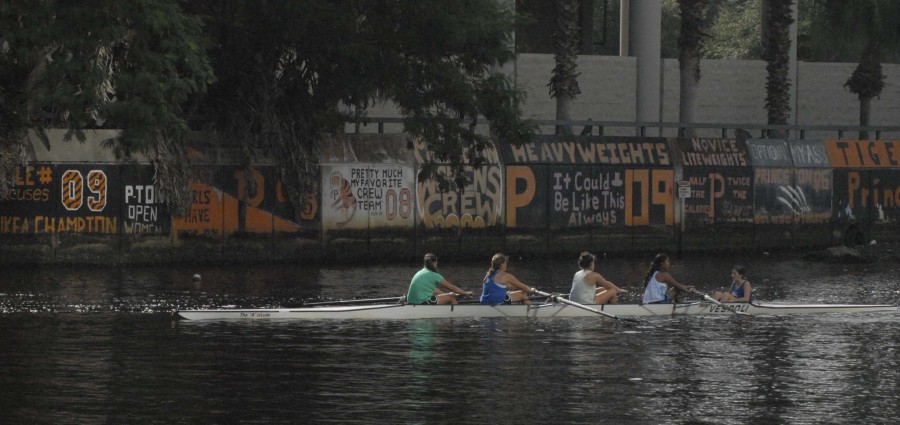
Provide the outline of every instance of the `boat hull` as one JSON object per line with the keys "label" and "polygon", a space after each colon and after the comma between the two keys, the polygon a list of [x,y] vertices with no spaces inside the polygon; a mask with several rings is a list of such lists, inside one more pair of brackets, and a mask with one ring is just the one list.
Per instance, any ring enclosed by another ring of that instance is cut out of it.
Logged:
{"label": "boat hull", "polygon": [[[498,318],[511,317],[534,318],[571,317],[605,317],[600,314],[575,306],[558,303],[533,305],[504,305],[492,306],[473,304],[443,305],[380,304],[374,305],[265,309],[230,309],[180,310],[176,313],[182,318],[190,320],[310,320],[337,319],[376,320],[399,320],[461,318]],[[806,304],[758,304],[734,303],[724,306],[711,303],[699,302],[682,304],[625,305],[589,305],[588,307],[619,317],[683,316],[694,315],[733,315],[735,311],[750,315],[897,312],[899,308],[895,305]]]}

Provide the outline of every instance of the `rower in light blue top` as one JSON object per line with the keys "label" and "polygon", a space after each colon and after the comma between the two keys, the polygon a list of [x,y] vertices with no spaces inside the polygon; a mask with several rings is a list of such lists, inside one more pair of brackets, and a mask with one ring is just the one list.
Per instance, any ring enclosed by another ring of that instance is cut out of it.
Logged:
{"label": "rower in light blue top", "polygon": [[510,273],[506,272],[508,265],[508,257],[501,253],[497,253],[492,257],[490,269],[487,271],[482,283],[482,294],[480,298],[480,303],[491,305],[510,304],[514,302],[521,302],[529,305],[528,294],[533,294],[535,289],[527,286]]}
{"label": "rower in light blue top", "polygon": [[665,304],[679,302],[685,293],[690,293],[695,292],[694,286],[686,286],[677,282],[669,272],[671,265],[668,255],[662,253],[656,255],[647,272],[645,278],[645,286],[643,298],[641,304]]}
{"label": "rower in light blue top", "polygon": [[574,276],[569,296],[569,300],[577,303],[586,304],[616,304],[618,300],[618,294],[628,292],[618,287],[614,284],[595,271],[596,256],[588,252],[581,252],[578,262],[580,269]]}
{"label": "rower in light blue top", "polygon": [[732,282],[728,291],[719,291],[715,292],[713,297],[720,302],[738,302],[745,303],[751,301],[752,287],[750,283],[745,277],[746,271],[744,267],[740,266],[733,266],[731,273]]}

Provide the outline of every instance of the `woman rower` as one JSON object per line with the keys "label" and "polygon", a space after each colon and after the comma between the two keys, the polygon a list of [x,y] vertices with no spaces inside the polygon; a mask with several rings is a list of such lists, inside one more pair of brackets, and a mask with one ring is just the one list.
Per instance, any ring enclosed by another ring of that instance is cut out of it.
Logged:
{"label": "woman rower", "polygon": [[720,302],[735,302],[746,303],[750,302],[752,293],[752,287],[749,281],[745,277],[745,268],[741,266],[737,265],[732,268],[731,274],[732,282],[729,291],[716,291],[714,294],[714,298]]}
{"label": "woman rower", "polygon": [[529,305],[528,294],[533,294],[536,290],[528,286],[521,282],[512,274],[507,272],[508,262],[508,258],[504,254],[498,253],[492,257],[490,269],[486,273],[482,283],[482,294],[480,298],[480,303],[492,305],[507,304],[515,302],[522,302]]}
{"label": "woman rower", "polygon": [[[473,291],[465,291],[448,282],[437,270],[437,265],[438,259],[436,255],[429,253],[424,256],[424,267],[414,275],[410,283],[407,295],[407,303],[412,304],[457,304],[456,294],[471,296]],[[443,292],[436,286],[440,285],[453,292]]]}
{"label": "woman rower", "polygon": [[656,255],[647,272],[645,278],[645,286],[642,304],[666,304],[678,302],[685,293],[695,292],[694,286],[686,286],[677,282],[669,272],[671,265],[670,259],[667,254],[661,253]]}
{"label": "woman rower", "polygon": [[583,304],[616,304],[618,299],[618,294],[628,292],[607,280],[601,275],[595,271],[595,265],[596,257],[592,254],[588,252],[581,252],[578,262],[580,269],[574,276],[568,300]]}

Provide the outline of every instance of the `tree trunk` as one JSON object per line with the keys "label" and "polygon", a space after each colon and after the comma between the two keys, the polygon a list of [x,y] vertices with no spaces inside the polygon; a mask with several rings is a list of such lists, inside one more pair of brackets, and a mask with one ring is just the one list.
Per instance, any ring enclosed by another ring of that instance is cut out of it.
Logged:
{"label": "tree trunk", "polygon": [[[556,27],[553,34],[554,56],[556,64],[549,84],[551,97],[557,98],[556,121],[571,121],[571,105],[580,90],[577,80],[576,62],[580,46],[579,0],[556,0]],[[572,134],[571,124],[556,124],[556,134]]]}
{"label": "tree trunk", "polygon": [[[685,52],[682,52],[682,59],[679,60],[680,76],[679,123],[696,123],[696,108],[697,88],[699,85],[699,78],[695,77],[699,74],[699,52],[696,52],[696,56],[685,58]],[[684,128],[683,137],[694,137],[694,128]]]}
{"label": "tree trunk", "polygon": [[[791,40],[790,39],[790,27],[794,20],[792,16],[791,7],[793,0],[763,0],[763,18],[766,30],[763,47],[763,58],[767,61],[766,104],[769,125],[787,125],[791,110],[790,103],[790,89],[791,85],[789,77]],[[775,138],[785,139],[789,136],[787,130],[774,130],[769,135]]]}
{"label": "tree trunk", "polygon": [[[848,88],[852,93],[857,94],[860,101],[860,126],[868,126],[870,122],[871,106],[871,100],[879,96],[884,87],[884,82],[885,76],[882,70],[880,59],[881,43],[878,38],[873,37],[869,39],[863,53],[859,64],[844,86]],[[869,139],[868,131],[859,131],[859,139]]]}
{"label": "tree trunk", "polygon": [[[871,97],[859,97],[860,105],[859,125],[864,127],[869,125],[870,121],[871,107]],[[869,132],[866,130],[860,130],[859,135],[859,140],[869,140]]]}
{"label": "tree trunk", "polygon": [[572,126],[567,122],[571,120],[571,114],[570,110],[573,99],[571,96],[565,95],[558,95],[556,98],[556,121],[567,121],[566,125],[557,125],[555,133],[558,135],[573,135]]}
{"label": "tree trunk", "polygon": [[[687,124],[696,123],[696,107],[697,89],[700,78],[700,60],[702,44],[704,0],[679,0],[681,19],[681,26],[678,40],[679,52],[680,86],[679,121]],[[683,132],[683,137],[694,137],[694,129],[688,128]]]}

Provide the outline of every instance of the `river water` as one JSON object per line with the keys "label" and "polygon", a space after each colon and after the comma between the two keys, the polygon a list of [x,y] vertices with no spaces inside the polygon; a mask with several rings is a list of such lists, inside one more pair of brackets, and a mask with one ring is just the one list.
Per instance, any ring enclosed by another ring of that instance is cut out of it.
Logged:
{"label": "river water", "polygon": [[[845,315],[648,318],[636,323],[618,323],[605,318],[382,321],[191,322],[172,320],[172,309],[222,306],[265,307],[297,304],[305,300],[380,297],[401,295],[419,264],[347,266],[210,267],[6,269],[0,275],[0,423],[115,423],[259,423],[546,424],[550,423],[707,424],[886,424],[900,421],[900,315],[894,313]],[[674,260],[673,273],[679,280],[709,292],[727,283],[731,265],[745,264],[759,301],[893,303],[900,297],[900,263],[838,264],[762,256],[754,258],[723,257]],[[552,292],[567,292],[576,261],[513,261],[509,270],[530,285]],[[636,292],[649,259],[603,259],[597,269],[609,279]],[[489,262],[476,263],[440,263],[447,280],[474,291]],[[201,284],[191,281],[194,273],[202,274]],[[636,294],[622,301],[636,302]]]}

